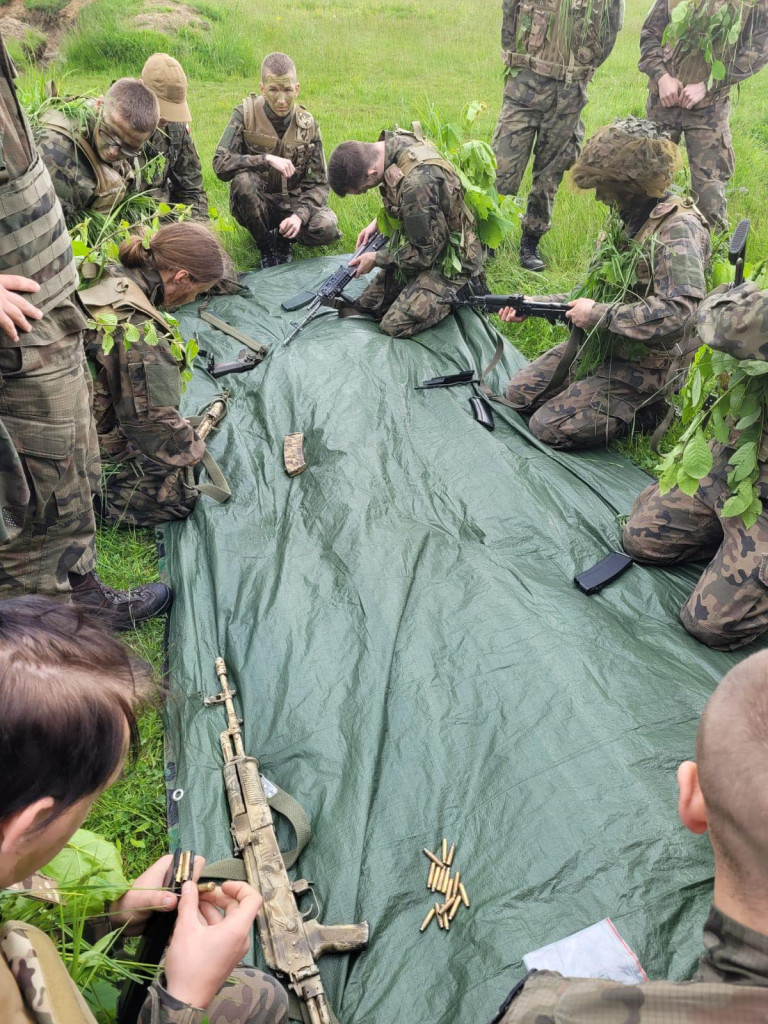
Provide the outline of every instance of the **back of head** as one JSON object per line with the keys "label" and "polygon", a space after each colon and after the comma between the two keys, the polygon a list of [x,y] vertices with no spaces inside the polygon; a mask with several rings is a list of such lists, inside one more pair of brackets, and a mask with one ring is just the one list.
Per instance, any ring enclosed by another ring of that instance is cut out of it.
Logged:
{"label": "back of head", "polygon": [[296,69],[294,61],[286,54],[281,52],[274,52],[267,55],[262,62],[260,76],[262,84],[264,83],[267,75],[272,75],[278,77],[290,76],[296,81]]}
{"label": "back of head", "polygon": [[745,897],[768,904],[768,651],[761,651],[744,660],[726,675],[706,704],[700,723],[696,743],[696,757],[700,786],[706,806],[709,834],[716,857],[727,869],[731,879]]}
{"label": "back of head", "polygon": [[377,153],[375,144],[356,141],[347,141],[337,146],[331,154],[328,163],[328,177],[330,186],[337,195],[343,197],[350,191],[356,191],[362,188],[367,181],[369,169],[376,164]]}
{"label": "back of head", "polygon": [[103,787],[114,774],[125,756],[128,736],[134,748],[138,740],[134,709],[139,699],[149,694],[148,667],[138,662],[95,616],[75,606],[35,595],[0,602],[0,777],[4,781],[0,795],[0,822],[43,797],[55,797],[54,815]]}
{"label": "back of head", "polygon": [[167,225],[161,228],[152,236],[147,244],[142,236],[138,235],[121,244],[119,251],[120,262],[127,268],[153,268],[158,271],[168,271],[173,273],[179,270],[186,270],[191,280],[198,283],[215,284],[226,275],[228,263],[223,247],[211,230],[202,224],[193,222],[181,222]]}
{"label": "back of head", "polygon": [[606,185],[618,193],[660,198],[666,193],[682,163],[679,149],[654,122],[644,119],[629,117],[615,120],[612,124],[599,129],[588,139],[571,171],[572,182],[579,188],[585,190]]}
{"label": "back of head", "polygon": [[138,133],[149,135],[156,129],[160,116],[160,108],[156,95],[138,80],[130,78],[122,78],[113,83],[105,95],[104,100],[105,111],[116,113]]}
{"label": "back of head", "polygon": [[158,100],[160,117],[167,122],[191,122],[191,114],[187,102],[187,78],[180,63],[167,53],[155,53],[147,59],[141,74],[141,83],[154,94]]}

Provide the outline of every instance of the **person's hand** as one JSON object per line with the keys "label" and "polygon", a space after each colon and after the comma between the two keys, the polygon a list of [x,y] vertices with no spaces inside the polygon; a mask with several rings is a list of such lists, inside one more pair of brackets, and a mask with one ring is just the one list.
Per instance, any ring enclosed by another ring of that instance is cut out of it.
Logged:
{"label": "person's hand", "polygon": [[349,267],[354,268],[355,272],[354,276],[357,278],[364,276],[374,269],[376,257],[376,253],[371,252],[367,252],[349,261]]}
{"label": "person's hand", "polygon": [[590,326],[590,315],[592,310],[595,305],[595,300],[584,297],[582,297],[569,302],[570,309],[566,313],[567,319],[575,326],[582,328],[586,328]]}
{"label": "person's hand", "polygon": [[680,105],[680,99],[683,88],[682,82],[665,72],[659,79],[657,84],[658,88],[660,101],[663,107],[671,107]]}
{"label": "person's hand", "polygon": [[28,320],[39,320],[44,315],[20,293],[34,293],[40,290],[39,284],[32,279],[17,275],[0,274],[0,327],[14,342],[18,341],[18,329],[24,332],[30,332],[32,327]]}
{"label": "person's hand", "polygon": [[[165,889],[165,880],[173,859],[171,854],[161,857],[133,882],[132,887],[110,906],[109,912],[113,927],[124,927],[124,934],[128,936],[140,934],[153,911],[170,911],[176,908],[180,898]],[[205,863],[205,859],[196,855],[193,870],[195,882],[199,878]]]}
{"label": "person's hand", "polygon": [[509,322],[520,323],[527,319],[527,317],[523,315],[519,315],[513,307],[504,307],[498,311],[498,315],[502,321]]}
{"label": "person's hand", "polygon": [[253,922],[262,905],[262,897],[245,882],[228,881],[212,893],[199,894],[196,885],[190,882],[184,883],[178,909],[178,917],[172,938],[167,950],[165,964],[166,988],[172,996],[189,1005],[202,1009],[206,1008],[248,950]]}
{"label": "person's hand", "polygon": [[282,177],[288,179],[295,175],[296,171],[295,167],[291,160],[269,154],[265,156],[266,163],[279,172]]}
{"label": "person's hand", "polygon": [[355,249],[357,249],[361,246],[367,244],[378,229],[377,219],[374,219],[371,223],[361,230],[357,238]]}
{"label": "person's hand", "polygon": [[279,233],[286,238],[291,240],[297,238],[302,226],[302,221],[295,213],[280,222],[279,227]]}
{"label": "person's hand", "polygon": [[707,87],[705,82],[687,85],[683,88],[680,99],[680,106],[686,109],[691,109],[705,97],[707,93]]}

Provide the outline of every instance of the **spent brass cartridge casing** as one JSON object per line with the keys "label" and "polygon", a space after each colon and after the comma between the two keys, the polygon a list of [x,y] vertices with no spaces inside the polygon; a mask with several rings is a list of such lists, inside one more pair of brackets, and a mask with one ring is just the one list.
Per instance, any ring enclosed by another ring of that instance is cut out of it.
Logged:
{"label": "spent brass cartridge casing", "polygon": [[427,914],[424,919],[420,927],[420,932],[424,932],[432,920],[436,915],[436,908],[432,907]]}
{"label": "spent brass cartridge casing", "polygon": [[443,863],[447,863],[448,847],[447,841],[444,837],[442,840],[441,853],[442,851],[442,859]]}
{"label": "spent brass cartridge casing", "polygon": [[440,885],[437,890],[444,894],[447,894],[448,887],[450,880],[449,870],[445,869],[442,876]]}
{"label": "spent brass cartridge casing", "polygon": [[442,867],[437,871],[435,879],[434,886],[435,891],[438,891],[442,892],[442,887],[443,881],[447,871],[447,869]]}
{"label": "spent brass cartridge casing", "polygon": [[440,913],[436,913],[438,924],[441,929],[445,929],[445,923],[443,917]]}
{"label": "spent brass cartridge casing", "polygon": [[444,921],[444,926],[446,931],[450,931],[450,923],[449,919],[447,915],[444,915],[443,919]]}
{"label": "spent brass cartridge casing", "polygon": [[436,865],[432,862],[430,865],[427,883],[427,887],[431,889],[437,869]]}
{"label": "spent brass cartridge casing", "polygon": [[443,863],[440,858],[427,849],[423,847],[423,853],[436,865],[442,867]]}
{"label": "spent brass cartridge casing", "polygon": [[456,897],[459,888],[460,882],[460,874],[461,873],[457,872],[453,879],[452,887],[451,892],[452,897]]}
{"label": "spent brass cartridge casing", "polygon": [[217,887],[216,883],[212,881],[208,882],[203,882],[205,883],[197,882],[197,888],[199,893],[204,893],[206,892],[211,893],[215,891]]}
{"label": "spent brass cartridge casing", "polygon": [[449,866],[451,866],[453,862],[455,851],[455,844],[451,844],[450,849],[445,859],[445,863]]}
{"label": "spent brass cartridge casing", "polygon": [[449,921],[453,921],[453,920],[456,915],[461,904],[461,900],[458,896],[453,902],[450,910],[448,916]]}
{"label": "spent brass cartridge casing", "polygon": [[459,892],[461,896],[462,900],[467,908],[469,908],[470,904],[464,884],[460,882],[459,887]]}

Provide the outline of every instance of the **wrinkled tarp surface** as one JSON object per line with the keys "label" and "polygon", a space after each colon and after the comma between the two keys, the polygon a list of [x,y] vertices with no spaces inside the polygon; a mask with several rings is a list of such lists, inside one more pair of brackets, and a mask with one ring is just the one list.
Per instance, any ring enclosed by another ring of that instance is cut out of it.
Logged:
{"label": "wrinkled tarp surface", "polygon": [[[614,453],[558,455],[532,439],[520,418],[497,404],[493,434],[471,419],[468,388],[415,392],[421,379],[489,363],[496,335],[478,315],[465,310],[415,340],[389,340],[370,322],[326,312],[285,348],[290,318],[279,301],[322,281],[341,261],[330,256],[248,275],[252,296],[218,297],[209,309],[273,349],[256,371],[215,381],[200,369],[185,395],[185,412],[198,413],[225,385],[232,393],[228,415],[209,446],[233,486],[226,506],[202,499],[190,520],[165,529],[165,569],[176,596],[170,622],[169,788],[184,791],[171,810],[180,842],[213,860],[232,855],[218,735],[225,722],[222,707],[204,708],[202,696],[218,692],[213,659],[225,656],[243,720],[247,752],[260,758],[263,772],[304,804],[314,835],[298,864],[299,875],[314,881],[324,923],[370,922],[370,948],[354,958],[327,955],[319,962],[327,992],[341,1024],[484,1024],[523,972],[522,955],[609,915],[651,978],[685,979],[695,967],[711,890],[712,864],[708,840],[685,832],[676,817],[676,766],[692,753],[697,720],[707,696],[738,656],[708,651],[684,632],[677,615],[696,578],[695,569],[653,570],[635,566],[599,595],[587,598],[574,587],[573,576],[620,546],[621,521],[648,477]],[[456,860],[472,904],[460,911],[449,933],[418,927],[431,904],[423,846],[435,849],[443,836],[457,845]],[[221,360],[234,358],[241,345],[201,322],[192,306],[182,314],[182,330]],[[283,437],[303,430],[308,470],[291,480],[283,469]],[[523,360],[511,346],[495,376],[497,388]]]}

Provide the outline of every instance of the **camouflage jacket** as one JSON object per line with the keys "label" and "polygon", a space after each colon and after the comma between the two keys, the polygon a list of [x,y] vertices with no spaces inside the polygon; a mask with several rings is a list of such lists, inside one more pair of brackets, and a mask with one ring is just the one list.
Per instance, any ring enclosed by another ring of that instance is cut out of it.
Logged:
{"label": "camouflage jacket", "polygon": [[[326,206],[330,189],[322,140],[317,122],[312,117],[312,141],[291,157],[297,172],[287,182],[286,204],[304,223],[313,211]],[[263,187],[268,189],[269,167],[266,158],[268,150],[247,141],[243,100],[234,110],[230,120],[219,141],[213,160],[213,169],[219,179],[226,182],[232,180],[236,174],[243,172],[254,173],[263,183]],[[279,139],[283,138],[297,112],[297,103],[286,118],[278,118],[265,103],[263,110]]]}
{"label": "camouflage jacket", "polygon": [[724,915],[713,906],[704,928],[704,953],[692,981],[683,983],[662,981],[628,985],[606,980],[565,978],[556,972],[532,971],[510,994],[505,1010],[495,1019],[502,1024],[618,1024],[757,1024],[768,1019],[768,936],[749,929]]}
{"label": "camouflage jacket", "polygon": [[193,218],[206,221],[209,215],[208,202],[203,183],[201,161],[187,125],[182,122],[172,122],[158,128],[145,145],[140,159],[143,173],[147,163],[159,156],[163,158],[163,164],[151,180],[145,180],[145,186],[153,197],[160,201],[172,204],[183,204],[191,207]]}
{"label": "camouflage jacket", "polygon": [[385,210],[400,223],[400,244],[377,251],[374,265],[380,268],[393,267],[409,273],[417,273],[438,267],[453,233],[463,237],[461,256],[463,273],[472,276],[482,268],[483,259],[481,246],[474,229],[474,218],[464,202],[463,189],[457,175],[439,164],[419,163],[403,175],[398,163],[407,151],[421,144],[421,140],[409,132],[401,131],[394,132],[384,131],[378,140],[385,142],[384,180],[379,188]]}
{"label": "camouflage jacket", "polygon": [[[723,80],[713,83],[712,89],[697,107],[706,106],[727,93],[730,87],[754,75],[768,63],[768,0],[756,0],[753,4],[743,3],[743,25],[737,42],[732,53],[725,55],[725,76]],[[686,74],[676,47],[662,45],[663,33],[670,20],[670,0],[656,0],[641,29],[640,42],[641,59],[638,64],[639,69],[649,76],[652,90],[663,74],[668,73],[678,78],[682,73],[683,84],[693,84],[708,78],[707,66],[698,61],[692,62],[694,70],[698,64],[697,74],[692,75]]]}
{"label": "camouflage jacket", "polygon": [[509,67],[527,67],[540,74],[565,80],[569,77],[588,79],[610,54],[623,23],[625,0],[577,0],[562,6],[558,0],[502,0],[503,15],[501,35],[502,57]]}
{"label": "camouflage jacket", "polygon": [[[161,336],[158,345],[149,345],[142,339],[126,350],[122,340],[122,330],[117,328],[114,345],[108,354],[103,351],[100,332],[93,330],[86,332],[86,353],[98,369],[94,385],[94,413],[102,454],[115,462],[127,461],[139,455],[170,470],[198,464],[205,451],[204,442],[198,438],[191,424],[180,414],[181,384],[180,368],[170,349],[167,338]],[[162,283],[157,273],[114,267],[111,272],[115,278],[125,277],[134,282],[156,308],[163,302]],[[132,324],[141,327],[151,319],[147,314],[134,310],[128,318]]]}

